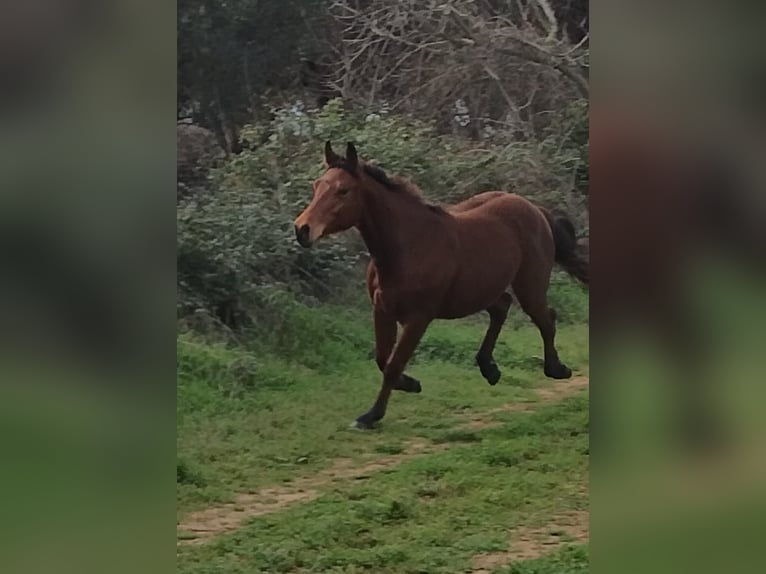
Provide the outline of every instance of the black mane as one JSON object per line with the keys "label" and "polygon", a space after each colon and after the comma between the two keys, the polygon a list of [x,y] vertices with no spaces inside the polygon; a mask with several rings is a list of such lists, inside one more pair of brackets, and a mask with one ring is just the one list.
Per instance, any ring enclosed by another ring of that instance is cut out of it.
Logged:
{"label": "black mane", "polygon": [[[446,213],[442,207],[429,202],[424,199],[419,189],[415,184],[404,178],[396,176],[390,177],[384,169],[377,165],[359,161],[359,164],[366,175],[373,179],[387,189],[394,192],[407,194],[413,197],[419,201],[425,206],[436,213]],[[354,177],[359,177],[353,165],[346,161],[344,157],[340,159],[327,167],[342,169]]]}
{"label": "black mane", "polygon": [[403,186],[401,182],[397,182],[390,178],[386,172],[380,167],[376,165],[365,163],[363,167],[364,172],[373,179],[387,188],[397,192],[406,191],[405,187]]}

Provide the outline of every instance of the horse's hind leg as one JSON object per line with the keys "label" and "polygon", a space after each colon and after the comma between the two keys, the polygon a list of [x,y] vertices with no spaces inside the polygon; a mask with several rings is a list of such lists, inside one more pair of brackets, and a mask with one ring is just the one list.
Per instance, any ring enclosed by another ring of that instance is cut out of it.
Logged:
{"label": "horse's hind leg", "polygon": [[508,311],[512,301],[511,294],[504,293],[495,303],[486,309],[490,318],[490,324],[480,348],[476,356],[476,362],[480,370],[482,375],[490,385],[495,385],[500,379],[501,373],[493,357],[493,351],[495,347],[498,336],[507,317]]}
{"label": "horse's hind leg", "polygon": [[550,270],[546,273],[521,269],[513,283],[514,293],[521,307],[539,329],[544,343],[544,372],[546,376],[556,379],[566,379],[571,377],[571,370],[560,361],[555,347],[556,319],[556,311],[547,305],[547,292]]}
{"label": "horse's hind leg", "polygon": [[[388,362],[396,342],[397,334],[397,324],[396,320],[377,308],[374,312],[374,322],[376,345],[376,362],[381,372],[383,372]],[[394,384],[393,389],[406,392],[417,393],[421,392],[421,385],[418,380],[406,374],[402,373],[398,381]]]}

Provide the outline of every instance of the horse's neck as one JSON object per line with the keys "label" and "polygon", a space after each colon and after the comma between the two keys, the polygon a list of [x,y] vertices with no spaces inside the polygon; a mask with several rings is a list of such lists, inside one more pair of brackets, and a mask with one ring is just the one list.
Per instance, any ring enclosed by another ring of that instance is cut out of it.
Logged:
{"label": "horse's neck", "polygon": [[388,190],[375,190],[367,193],[363,211],[362,222],[359,228],[366,245],[381,274],[386,275],[392,273],[404,265],[413,245],[423,241],[424,230],[434,225],[433,213],[413,199]]}

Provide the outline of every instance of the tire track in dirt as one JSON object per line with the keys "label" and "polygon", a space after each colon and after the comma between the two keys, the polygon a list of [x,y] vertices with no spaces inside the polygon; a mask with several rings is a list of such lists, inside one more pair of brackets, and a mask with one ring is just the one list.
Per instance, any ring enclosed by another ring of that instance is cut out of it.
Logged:
{"label": "tire track in dirt", "polygon": [[[362,462],[349,458],[337,458],[330,467],[310,477],[296,479],[289,485],[269,487],[253,493],[237,495],[233,501],[217,506],[190,513],[177,523],[177,541],[179,545],[197,545],[202,544],[217,536],[237,530],[251,518],[278,512],[295,504],[309,502],[317,498],[333,483],[363,478],[380,471],[392,468],[412,458],[448,449],[450,444],[435,444],[423,439],[414,439],[406,444],[402,452],[377,458],[368,462]],[[535,389],[538,400],[524,403],[510,403],[485,412],[471,415],[470,420],[458,428],[467,430],[478,430],[499,426],[501,422],[492,419],[495,413],[530,411],[541,405],[557,402],[588,387],[588,377],[578,376],[568,380],[558,381],[551,386]]]}
{"label": "tire track in dirt", "polygon": [[589,539],[589,514],[585,511],[574,511],[560,514],[556,516],[545,526],[536,528],[519,528],[512,531],[509,551],[477,554],[473,559],[471,574],[490,574],[498,568],[506,567],[520,561],[536,559],[552,553],[567,544],[578,544],[587,543]]}

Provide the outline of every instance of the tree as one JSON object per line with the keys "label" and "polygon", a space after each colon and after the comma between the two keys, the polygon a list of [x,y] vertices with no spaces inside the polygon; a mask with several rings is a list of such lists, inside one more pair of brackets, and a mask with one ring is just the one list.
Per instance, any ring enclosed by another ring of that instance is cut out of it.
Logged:
{"label": "tree", "polygon": [[179,116],[186,116],[215,133],[222,147],[229,152],[238,151],[240,126],[252,120],[262,105],[262,98],[270,93],[296,87],[301,54],[315,51],[315,35],[312,31],[322,3],[318,0],[298,2],[289,1],[229,0],[178,0],[178,92],[177,109]]}
{"label": "tree", "polygon": [[[452,0],[442,1],[402,0],[396,3],[385,0],[333,0],[329,7],[334,36],[327,46],[332,50],[333,72],[326,81],[346,99],[364,107],[386,104],[390,110],[436,121],[445,130],[456,125],[464,127],[476,138],[486,126],[503,125],[520,131],[520,136],[530,138],[547,124],[546,117],[550,110],[565,109],[572,101],[588,97],[588,50],[587,21],[578,21],[574,2],[553,4],[546,0]],[[554,7],[568,20],[560,20]]]}

